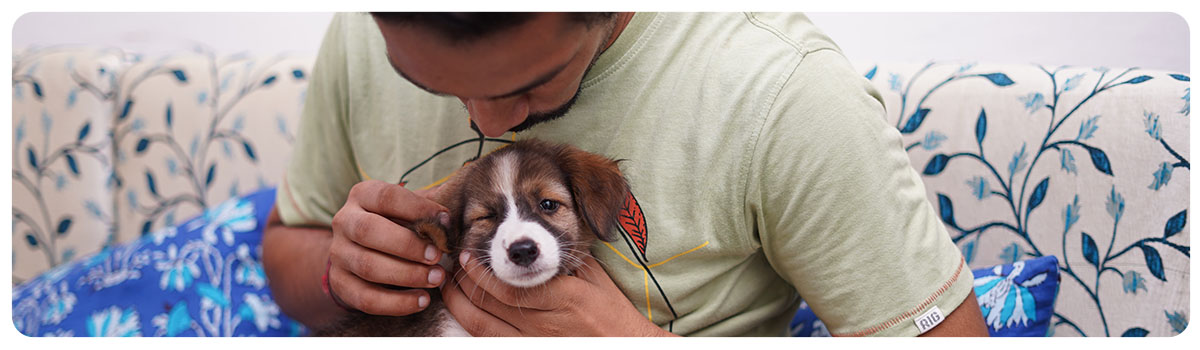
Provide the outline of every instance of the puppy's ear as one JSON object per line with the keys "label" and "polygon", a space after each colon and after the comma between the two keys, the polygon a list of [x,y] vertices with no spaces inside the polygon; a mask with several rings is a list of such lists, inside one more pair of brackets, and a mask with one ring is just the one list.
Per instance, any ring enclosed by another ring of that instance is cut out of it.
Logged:
{"label": "puppy's ear", "polygon": [[618,162],[596,154],[586,152],[569,145],[564,145],[558,150],[557,158],[567,176],[577,213],[592,232],[603,241],[615,241],[618,237],[613,231],[617,223],[619,212],[622,208],[626,194],[629,190],[628,183],[618,168]]}

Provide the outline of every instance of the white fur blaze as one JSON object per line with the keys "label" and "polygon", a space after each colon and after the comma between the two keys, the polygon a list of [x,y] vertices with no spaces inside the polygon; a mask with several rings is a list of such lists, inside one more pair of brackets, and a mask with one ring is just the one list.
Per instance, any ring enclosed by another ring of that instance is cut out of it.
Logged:
{"label": "white fur blaze", "polygon": [[[505,216],[490,244],[489,253],[492,258],[491,265],[496,276],[510,285],[518,287],[532,287],[543,283],[558,273],[560,254],[557,240],[547,229],[538,223],[521,219],[521,214],[516,203],[516,175],[515,161],[511,155],[498,159],[498,165],[495,169],[498,189],[505,199]],[[511,244],[524,239],[530,239],[535,243],[539,253],[536,259],[528,266],[520,266],[509,259],[508,249]]]}

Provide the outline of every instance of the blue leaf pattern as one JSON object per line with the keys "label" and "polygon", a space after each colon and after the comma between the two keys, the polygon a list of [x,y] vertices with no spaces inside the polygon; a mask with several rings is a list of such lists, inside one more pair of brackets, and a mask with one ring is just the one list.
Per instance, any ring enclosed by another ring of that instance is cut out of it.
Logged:
{"label": "blue leaf pattern", "polygon": [[1015,243],[1011,243],[1004,248],[1002,252],[1000,257],[1002,261],[1006,264],[1012,264],[1016,262],[1021,259],[1023,255],[1023,251],[1021,247]]}
{"label": "blue leaf pattern", "polygon": [[1094,266],[1099,266],[1099,253],[1097,245],[1094,239],[1088,234],[1085,232],[1081,233],[1082,241],[1082,251],[1083,255],[1087,261]]}
{"label": "blue leaf pattern", "polygon": [[88,135],[90,131],[91,123],[89,122],[85,122],[78,133],[77,141],[83,141]]}
{"label": "blue leaf pattern", "polygon": [[939,208],[940,216],[944,222],[952,226],[958,226],[955,222],[953,208],[952,203],[950,199],[944,195],[939,193],[938,196]]}
{"label": "blue leaf pattern", "polygon": [[1185,330],[1188,325],[1188,321],[1186,313],[1182,311],[1177,311],[1172,313],[1168,313],[1165,309],[1163,314],[1165,314],[1172,329],[1176,334],[1181,334]]}
{"label": "blue leaf pattern", "polygon": [[1099,149],[1090,146],[1084,145],[1085,149],[1088,151],[1093,164],[1096,169],[1110,176],[1114,175],[1106,153]]}
{"label": "blue leaf pattern", "polygon": [[69,110],[74,107],[78,99],[78,88],[72,88],[69,92],[65,104]]}
{"label": "blue leaf pattern", "polygon": [[922,143],[922,147],[927,150],[933,150],[940,146],[942,142],[948,138],[945,135],[935,130],[930,130],[926,135]]}
{"label": "blue leaf pattern", "polygon": [[1138,290],[1147,291],[1147,288],[1145,284],[1145,280],[1138,272],[1130,270],[1132,271],[1125,272],[1122,278],[1122,283],[1123,289],[1126,294],[1137,294]]}
{"label": "blue leaf pattern", "polygon": [[257,158],[253,148],[249,142],[243,142],[243,146],[245,151],[248,158],[253,161],[257,161]]}
{"label": "blue leaf pattern", "polygon": [[1023,143],[1021,148],[1018,152],[1014,153],[1013,157],[1008,166],[1009,174],[1014,175],[1018,172],[1023,171],[1026,165],[1026,145],[1027,144]]}
{"label": "blue leaf pattern", "polygon": [[1069,78],[1063,83],[1063,87],[1062,92],[1066,92],[1071,90],[1078,86],[1082,80],[1085,74],[1077,74]]}
{"label": "blue leaf pattern", "polygon": [[148,168],[145,173],[147,187],[150,192],[155,195],[159,195],[155,182],[155,178],[151,171]]}
{"label": "blue leaf pattern", "polygon": [[1083,141],[1088,139],[1092,137],[1094,133],[1098,128],[1098,119],[1100,116],[1099,114],[1088,119],[1081,123],[1080,127],[1079,132],[1075,139],[1077,141]]}
{"label": "blue leaf pattern", "polygon": [[119,120],[122,120],[128,117],[133,105],[133,101],[134,100],[130,99],[125,102],[121,112],[118,117]]}
{"label": "blue leaf pattern", "polygon": [[80,171],[76,160],[74,156],[69,153],[65,153],[64,157],[67,163],[69,170],[75,175],[80,175]]}
{"label": "blue leaf pattern", "polygon": [[976,246],[978,242],[977,240],[973,240],[968,242],[964,245],[962,249],[962,253],[967,264],[971,264],[974,259],[976,251]]}
{"label": "blue leaf pattern", "polygon": [[981,144],[983,140],[986,135],[987,127],[987,120],[985,111],[982,108],[981,110],[976,123],[975,134],[977,142]]}
{"label": "blue leaf pattern", "polygon": [[1142,250],[1147,267],[1153,276],[1165,282],[1167,281],[1165,274],[1161,256],[1160,255],[1157,250],[1152,247],[1143,244],[1138,246]]}
{"label": "blue leaf pattern", "polygon": [[1033,192],[1030,197],[1028,209],[1026,211],[1026,216],[1042,203],[1048,189],[1049,181],[1049,176],[1038,183],[1038,184]]}
{"label": "blue leaf pattern", "polygon": [[1077,174],[1077,168],[1075,164],[1075,159],[1069,149],[1063,148],[1060,151],[1060,159],[1061,169],[1065,170],[1068,173],[1073,174]]}
{"label": "blue leaf pattern", "polygon": [[1152,77],[1146,75],[1142,75],[1131,79],[1120,84],[1139,84],[1152,79]]}
{"label": "blue leaf pattern", "polygon": [[900,92],[902,83],[900,75],[895,74],[891,74],[889,77],[889,86],[892,91]]}
{"label": "blue leaf pattern", "polygon": [[1123,196],[1119,193],[1115,191],[1115,185],[1111,191],[1106,204],[1106,210],[1111,217],[1113,217],[1114,221],[1119,222],[1124,211],[1125,203]]}
{"label": "blue leaf pattern", "polygon": [[969,180],[968,180],[967,184],[971,189],[971,193],[979,200],[984,199],[991,195],[991,190],[988,184],[987,179],[981,176],[976,176]]}
{"label": "blue leaf pattern", "polygon": [[1079,202],[1079,196],[1076,194],[1074,197],[1073,202],[1069,204],[1065,207],[1063,212],[1064,222],[1064,235],[1070,230],[1074,223],[1078,222],[1080,217],[1079,210],[1080,209]]}
{"label": "blue leaf pattern", "polygon": [[1146,133],[1156,140],[1162,140],[1161,132],[1161,128],[1159,123],[1159,119],[1158,115],[1148,112],[1144,112],[1144,121],[1146,128]]}
{"label": "blue leaf pattern", "polygon": [[1045,99],[1044,95],[1040,93],[1032,93],[1018,98],[1025,105],[1025,109],[1031,114],[1044,107]]}
{"label": "blue leaf pattern", "polygon": [[931,110],[927,108],[923,108],[918,110],[909,118],[907,123],[899,132],[906,134],[911,133],[917,130],[920,126],[930,111]]}
{"label": "blue leaf pattern", "polygon": [[942,172],[945,168],[949,160],[949,157],[943,154],[938,154],[931,158],[931,159],[926,166],[923,172],[926,175],[936,175]]}
{"label": "blue leaf pattern", "polygon": [[1171,217],[1168,221],[1164,228],[1164,232],[1163,239],[1169,238],[1174,235],[1182,231],[1182,230],[1186,224],[1187,218],[1187,211],[1186,209]]}
{"label": "blue leaf pattern", "polygon": [[1006,86],[1012,85],[1014,83],[1006,74],[1002,73],[990,73],[992,74],[987,74],[979,75],[986,78],[994,84],[1001,87]]}
{"label": "blue leaf pattern", "polygon": [[1174,168],[1170,162],[1162,162],[1158,170],[1153,173],[1153,182],[1147,188],[1157,191],[1168,184],[1169,182]]}

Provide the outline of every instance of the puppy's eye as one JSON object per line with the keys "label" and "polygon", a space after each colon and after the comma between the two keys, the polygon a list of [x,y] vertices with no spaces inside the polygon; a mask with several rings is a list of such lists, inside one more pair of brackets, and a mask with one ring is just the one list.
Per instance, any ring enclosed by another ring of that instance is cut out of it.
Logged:
{"label": "puppy's eye", "polygon": [[542,210],[548,212],[552,212],[559,208],[559,203],[551,200],[545,199],[540,202],[539,206]]}
{"label": "puppy's eye", "polygon": [[488,220],[494,219],[496,215],[492,214],[488,214],[488,215],[479,216],[472,220],[474,222]]}

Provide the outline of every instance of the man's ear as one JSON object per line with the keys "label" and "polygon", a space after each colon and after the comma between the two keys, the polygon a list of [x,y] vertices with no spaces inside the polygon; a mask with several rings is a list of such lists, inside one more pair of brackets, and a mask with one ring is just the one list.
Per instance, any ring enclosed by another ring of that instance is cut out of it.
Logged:
{"label": "man's ear", "polygon": [[619,170],[617,161],[567,145],[563,145],[558,151],[557,158],[567,176],[577,213],[589,229],[601,240],[611,242],[619,237],[613,231],[618,221],[618,216],[629,188],[626,180]]}

